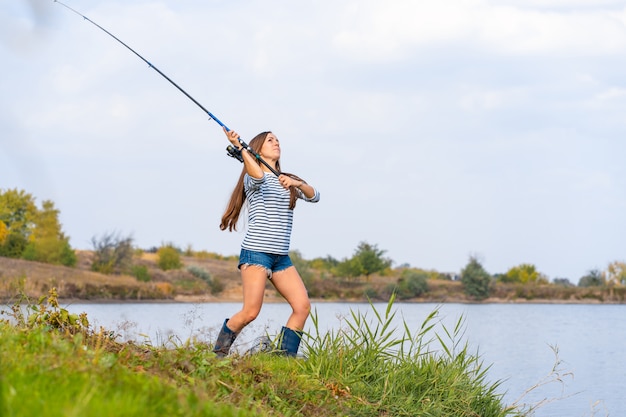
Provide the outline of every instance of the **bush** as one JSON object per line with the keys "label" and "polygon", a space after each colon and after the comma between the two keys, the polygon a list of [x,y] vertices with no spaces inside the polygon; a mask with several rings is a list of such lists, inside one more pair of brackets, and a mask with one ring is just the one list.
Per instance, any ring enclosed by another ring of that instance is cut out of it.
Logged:
{"label": "bush", "polygon": [[157,264],[164,271],[168,270],[179,269],[183,266],[182,265],[180,253],[173,245],[162,246],[162,247],[158,249],[157,254],[158,257]]}
{"label": "bush", "polygon": [[208,284],[211,294],[215,295],[221,293],[224,289],[224,285],[221,280],[217,278],[211,277],[210,273],[203,268],[197,266],[191,265],[186,270],[196,277],[202,280]]}
{"label": "bush", "polygon": [[402,270],[402,272],[397,284],[396,291],[398,299],[408,299],[418,297],[428,291],[428,286],[427,282],[428,276],[428,272],[409,269]]}
{"label": "bush", "polygon": [[198,266],[192,265],[187,268],[188,272],[189,272],[196,277],[204,281],[208,284],[210,284],[212,280],[211,277],[210,273],[204,269]]}
{"label": "bush", "polygon": [[215,295],[221,293],[224,289],[224,285],[221,280],[217,279],[218,278],[213,278],[210,283],[209,287],[210,287],[211,294]]}
{"label": "bush", "polygon": [[117,233],[105,233],[102,237],[98,238],[94,236],[92,239],[92,244],[94,248],[94,258],[91,267],[93,271],[108,274],[119,274],[128,270],[131,264],[133,255],[132,242],[133,240],[131,236],[123,238]]}
{"label": "bush", "polygon": [[144,265],[134,265],[131,269],[131,274],[139,281],[144,282],[148,282],[151,280],[151,276],[149,272],[147,267]]}

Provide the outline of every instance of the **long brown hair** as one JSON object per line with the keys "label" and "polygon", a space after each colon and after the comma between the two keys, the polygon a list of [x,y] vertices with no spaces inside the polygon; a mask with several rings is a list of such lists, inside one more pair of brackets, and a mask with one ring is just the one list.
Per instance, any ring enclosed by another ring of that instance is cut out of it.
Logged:
{"label": "long brown hair", "polygon": [[[237,230],[236,226],[244,203],[246,199],[243,182],[246,170],[244,166],[232,193],[230,200],[224,213],[221,220],[220,229],[224,230],[228,229],[230,231]],[[259,154],[267,136],[272,131],[267,131],[259,134],[250,141],[249,145],[256,154]],[[295,208],[297,197],[297,191],[295,187],[290,187],[290,204],[289,208],[293,210]],[[276,170],[282,174],[289,176],[300,181],[304,181],[295,175],[281,172],[280,167],[280,160],[276,161]],[[261,162],[257,160],[257,163],[261,166]]]}

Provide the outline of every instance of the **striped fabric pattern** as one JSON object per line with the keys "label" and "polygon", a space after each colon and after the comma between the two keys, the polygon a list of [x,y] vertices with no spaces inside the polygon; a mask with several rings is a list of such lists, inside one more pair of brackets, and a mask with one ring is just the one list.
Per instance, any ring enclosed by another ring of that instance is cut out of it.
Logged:
{"label": "striped fabric pattern", "polygon": [[[293,210],[289,209],[290,194],[279,182],[277,177],[271,173],[265,173],[263,178],[257,179],[246,174],[244,178],[244,188],[248,204],[248,221],[246,234],[242,243],[242,249],[281,255],[287,255],[289,251],[290,241],[293,219]],[[306,198],[302,192],[298,190],[299,197],[305,201],[318,202],[320,197],[317,189],[314,197],[310,199]]]}

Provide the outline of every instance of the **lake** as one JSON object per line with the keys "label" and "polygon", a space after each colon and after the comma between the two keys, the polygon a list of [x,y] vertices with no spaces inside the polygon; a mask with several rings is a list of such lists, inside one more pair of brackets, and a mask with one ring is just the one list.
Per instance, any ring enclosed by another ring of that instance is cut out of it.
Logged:
{"label": "lake", "polygon": [[[536,385],[549,375],[556,362],[557,350],[563,377],[562,383],[552,382],[531,391],[521,402],[530,405],[546,399],[560,398],[541,406],[534,415],[538,417],[583,417],[626,416],[626,395],[624,391],[626,376],[626,362],[623,349],[626,345],[625,305],[570,304],[459,304],[397,303],[392,307],[396,313],[397,327],[402,329],[402,319],[415,333],[432,310],[438,309],[441,323],[451,330],[461,316],[464,320],[464,339],[470,346],[470,352],[478,353],[486,366],[491,365],[488,374],[491,382],[502,381],[500,390],[507,404],[513,403],[528,389]],[[149,341],[153,344],[179,343],[193,337],[203,341],[213,341],[224,319],[239,310],[241,303],[122,303],[118,304],[75,304],[64,307],[74,313],[86,312],[92,325],[99,326],[118,332],[123,340]],[[256,321],[249,325],[238,339],[240,351],[248,349],[263,334],[276,334],[285,322],[290,312],[288,305],[281,303],[266,303]],[[343,326],[352,309],[373,318],[372,305],[364,303],[312,303],[319,320],[319,330],[325,331]],[[383,315],[387,305],[375,303],[374,307]],[[443,336],[442,326],[436,326],[436,331]],[[312,330],[310,319],[304,331]]]}

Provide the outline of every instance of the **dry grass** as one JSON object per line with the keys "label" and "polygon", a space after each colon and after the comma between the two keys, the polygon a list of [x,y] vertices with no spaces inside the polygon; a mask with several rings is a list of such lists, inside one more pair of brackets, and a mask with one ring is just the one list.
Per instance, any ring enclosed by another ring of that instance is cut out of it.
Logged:
{"label": "dry grass", "polygon": [[93,253],[89,251],[77,251],[78,262],[75,268],[9,258],[0,257],[0,300],[10,301],[23,294],[31,298],[37,298],[46,294],[50,288],[56,287],[60,298],[100,301],[125,299],[130,300],[175,300],[213,301],[219,298],[210,294],[207,284],[189,273],[186,268],[193,265],[201,267],[210,273],[212,278],[220,280],[224,286],[224,290],[219,299],[239,299],[241,294],[239,274],[236,268],[236,262],[231,260],[203,259],[182,256],[184,266],[181,270],[163,271],[158,268],[155,254],[144,254],[134,259],[134,264],[146,266],[151,276],[151,282],[141,282],[131,275],[107,275],[91,271],[91,260]]}

